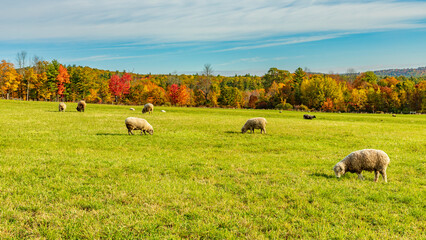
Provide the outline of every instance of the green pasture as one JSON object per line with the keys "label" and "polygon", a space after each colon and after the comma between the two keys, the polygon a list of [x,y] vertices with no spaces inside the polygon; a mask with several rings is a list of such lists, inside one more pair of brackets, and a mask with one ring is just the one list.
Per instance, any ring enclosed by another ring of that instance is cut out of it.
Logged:
{"label": "green pasture", "polygon": [[[153,115],[141,114],[142,106],[88,105],[85,113],[76,112],[76,103],[67,103],[67,112],[58,112],[58,103],[13,101],[0,100],[0,239],[179,239],[183,238],[202,239],[426,239],[426,115],[355,114],[315,113],[317,119],[304,121],[302,112],[263,110],[155,107]],[[367,148],[383,149],[390,157],[387,185],[381,177],[378,183],[373,183],[374,173],[364,172],[365,181],[358,180],[357,175],[348,173],[341,179],[335,178],[332,167],[351,152]],[[154,135],[127,135],[124,119],[130,116],[145,118],[154,128]],[[246,120],[253,117],[265,117],[268,122],[266,135],[261,135],[258,129],[255,134],[241,134],[240,130]]]}

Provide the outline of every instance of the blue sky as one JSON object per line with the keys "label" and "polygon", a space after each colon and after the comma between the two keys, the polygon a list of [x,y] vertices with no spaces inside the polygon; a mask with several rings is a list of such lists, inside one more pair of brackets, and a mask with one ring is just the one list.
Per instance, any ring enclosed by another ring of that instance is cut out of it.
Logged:
{"label": "blue sky", "polygon": [[426,66],[426,1],[386,1],[284,0],[280,1],[260,0],[233,1],[223,0],[198,1],[194,0],[165,0],[149,1],[127,0],[64,0],[60,1],[46,0],[4,0],[0,13],[0,59],[15,62],[16,54],[24,49],[30,57],[36,55],[46,60],[56,59],[63,64],[73,64],[111,70],[124,70],[139,73],[190,73],[201,72],[204,64],[210,63],[215,73],[223,75],[250,74],[262,75],[271,67],[293,71],[298,67],[308,68],[312,71],[344,73],[350,68],[360,71],[394,68],[402,68]]}

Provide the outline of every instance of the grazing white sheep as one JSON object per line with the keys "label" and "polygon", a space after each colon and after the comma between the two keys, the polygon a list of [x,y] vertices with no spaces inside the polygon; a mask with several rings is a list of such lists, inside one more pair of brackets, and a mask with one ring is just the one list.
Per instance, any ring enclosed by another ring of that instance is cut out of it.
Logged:
{"label": "grazing white sheep", "polygon": [[128,110],[135,111],[135,109],[133,108],[131,108]]}
{"label": "grazing white sheep", "polygon": [[167,112],[165,110],[161,110],[161,112]]}
{"label": "grazing white sheep", "polygon": [[144,119],[133,117],[129,117],[125,119],[125,123],[128,130],[128,135],[133,134],[132,130],[141,130],[141,136],[143,132],[145,135],[147,132],[151,135],[153,135],[154,131],[153,127]]}
{"label": "grazing white sheep", "polygon": [[83,112],[84,112],[86,107],[86,104],[84,100],[80,100],[82,101],[79,101],[76,109],[78,110],[76,111]]}
{"label": "grazing white sheep", "polygon": [[266,135],[266,126],[267,122],[265,118],[257,117],[259,118],[254,118],[247,120],[243,127],[242,127],[241,131],[243,134],[248,131],[246,130],[251,130],[252,133],[254,133],[254,129],[260,129],[261,131],[261,135],[263,131]]}
{"label": "grazing white sheep", "polygon": [[364,180],[364,178],[361,174],[363,170],[368,171],[374,171],[375,175],[374,181],[377,182],[379,177],[379,173],[381,174],[385,182],[387,182],[386,170],[390,162],[388,155],[384,151],[372,149],[366,149],[353,152],[348,155],[342,160],[335,165],[333,169],[337,178],[343,175],[347,172],[356,173],[358,174],[359,179]]}
{"label": "grazing white sheep", "polygon": [[143,114],[147,112],[150,114],[153,113],[154,105],[150,103],[146,103],[148,104],[145,104],[143,109],[142,112]]}
{"label": "grazing white sheep", "polygon": [[66,104],[64,102],[60,102],[59,105],[59,110],[60,112],[64,112],[66,109]]}

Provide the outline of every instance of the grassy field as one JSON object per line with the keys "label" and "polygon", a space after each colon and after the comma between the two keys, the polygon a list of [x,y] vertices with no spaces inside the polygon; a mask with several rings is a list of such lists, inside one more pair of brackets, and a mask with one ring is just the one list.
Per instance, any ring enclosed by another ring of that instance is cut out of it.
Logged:
{"label": "grassy field", "polygon": [[[263,239],[267,238],[286,239],[426,239],[426,190],[426,115],[356,114],[316,113],[317,119],[304,121],[300,112],[256,110],[156,107],[153,115],[141,115],[142,106],[134,106],[136,112],[129,111],[130,106],[120,106],[88,104],[86,113],[75,112],[76,103],[67,103],[67,112],[57,112],[57,103],[9,101],[0,100],[0,238],[97,239],[177,239],[181,238],[204,239]],[[391,160],[387,173],[389,181],[386,185],[381,177],[378,183],[373,183],[374,173],[364,172],[365,181],[358,180],[357,175],[348,173],[341,179],[335,178],[332,167],[350,152],[365,148],[376,148],[387,152]],[[124,119],[130,116],[145,118],[155,129],[154,135],[127,135]],[[247,118],[264,117],[268,120],[267,134],[241,134],[240,130]]]}

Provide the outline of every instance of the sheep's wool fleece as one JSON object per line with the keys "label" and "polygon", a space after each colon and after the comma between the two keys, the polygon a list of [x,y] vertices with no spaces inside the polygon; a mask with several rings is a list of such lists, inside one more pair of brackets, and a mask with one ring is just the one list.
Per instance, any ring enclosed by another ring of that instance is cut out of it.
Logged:
{"label": "sheep's wool fleece", "polygon": [[153,112],[154,106],[154,105],[150,103],[146,103],[148,104],[145,104],[143,109],[142,112],[144,113],[149,112]]}
{"label": "sheep's wool fleece", "polygon": [[254,132],[254,129],[261,129],[261,133],[263,131],[265,134],[266,132],[266,124],[267,122],[265,118],[257,117],[259,118],[254,118],[247,120],[247,121],[242,128],[242,133],[244,133],[248,130],[250,130]]}
{"label": "sheep's wool fleece", "polygon": [[347,156],[341,161],[345,166],[346,170],[350,172],[352,171],[356,172],[359,170],[372,171],[386,169],[386,168],[390,162],[390,160],[388,156],[383,150],[367,149],[356,151],[351,153]]}
{"label": "sheep's wool fleece", "polygon": [[129,117],[125,119],[125,124],[132,127],[133,130],[148,130],[152,129],[152,126],[144,119],[133,117]]}
{"label": "sheep's wool fleece", "polygon": [[60,103],[59,104],[59,111],[65,111],[66,109],[66,104],[62,102]]}
{"label": "sheep's wool fleece", "polygon": [[246,121],[245,126],[252,127],[264,127],[266,124],[267,123],[265,118],[257,117],[259,118],[254,118],[247,120],[247,123]]}
{"label": "sheep's wool fleece", "polygon": [[80,100],[77,105],[77,110],[79,111],[83,111],[83,113],[86,107],[86,102],[84,100]]}

